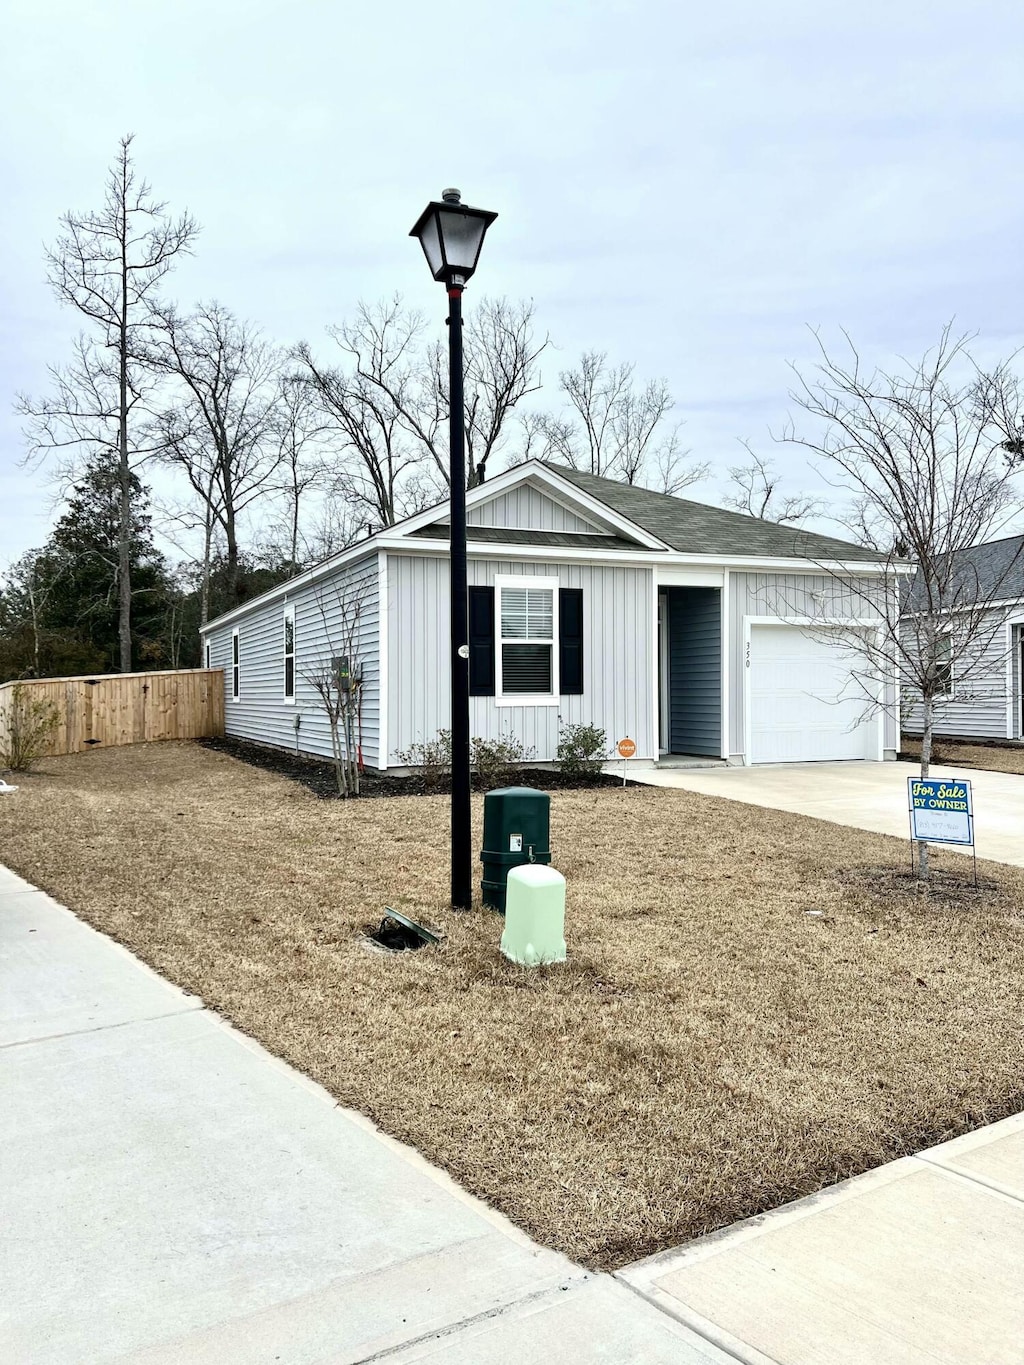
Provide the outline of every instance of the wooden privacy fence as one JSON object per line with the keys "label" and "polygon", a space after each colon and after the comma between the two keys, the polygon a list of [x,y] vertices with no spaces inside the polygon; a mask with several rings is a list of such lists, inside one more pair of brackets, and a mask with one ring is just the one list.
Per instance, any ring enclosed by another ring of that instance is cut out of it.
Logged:
{"label": "wooden privacy fence", "polygon": [[39,699],[53,703],[60,720],[42,756],[52,756],[149,741],[221,736],[224,732],[224,682],[222,669],[196,669],[49,679],[30,679],[0,685],[0,752],[6,748],[15,688],[21,688],[26,702]]}

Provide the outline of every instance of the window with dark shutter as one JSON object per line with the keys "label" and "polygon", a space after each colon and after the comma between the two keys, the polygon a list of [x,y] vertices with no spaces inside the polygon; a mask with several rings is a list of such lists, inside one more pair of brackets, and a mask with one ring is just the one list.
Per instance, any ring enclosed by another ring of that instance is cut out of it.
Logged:
{"label": "window with dark shutter", "polygon": [[565,695],[582,695],[584,689],[583,684],[583,589],[562,587],[559,591],[559,658],[560,694]]}
{"label": "window with dark shutter", "polygon": [[471,696],[493,696],[495,692],[495,595],[493,587],[471,586],[468,590],[469,646],[469,691]]}

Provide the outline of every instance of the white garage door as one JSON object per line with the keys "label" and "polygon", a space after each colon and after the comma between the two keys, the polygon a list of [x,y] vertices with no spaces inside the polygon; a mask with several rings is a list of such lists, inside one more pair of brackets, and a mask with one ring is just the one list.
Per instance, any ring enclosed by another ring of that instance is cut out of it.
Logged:
{"label": "white garage door", "polygon": [[761,626],[751,623],[749,663],[750,708],[750,763],[878,759],[879,715],[864,717],[865,701],[863,686],[852,673],[863,673],[850,652],[849,634],[832,638],[819,632],[810,637],[801,627],[784,625]]}

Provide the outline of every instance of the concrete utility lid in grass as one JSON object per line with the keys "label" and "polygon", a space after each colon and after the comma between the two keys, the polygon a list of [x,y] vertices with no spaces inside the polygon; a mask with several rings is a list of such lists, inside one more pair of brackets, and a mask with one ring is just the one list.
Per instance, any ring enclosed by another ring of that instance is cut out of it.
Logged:
{"label": "concrete utility lid in grass", "polygon": [[443,936],[390,907],[386,907],[383,918],[377,929],[367,934],[368,944],[389,952],[401,952],[416,951],[428,946],[438,947]]}

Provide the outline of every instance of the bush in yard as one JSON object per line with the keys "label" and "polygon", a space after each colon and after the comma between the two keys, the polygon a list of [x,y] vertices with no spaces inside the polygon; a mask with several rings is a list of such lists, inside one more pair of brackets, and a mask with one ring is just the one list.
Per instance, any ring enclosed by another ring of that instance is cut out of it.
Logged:
{"label": "bush in yard", "polygon": [[606,732],[603,728],[589,724],[565,724],[559,719],[559,733],[557,749],[557,757],[560,770],[564,775],[575,776],[592,775],[598,773],[609,755],[609,747]]}
{"label": "bush in yard", "polygon": [[471,741],[471,766],[476,773],[479,788],[485,791],[507,785],[513,778],[516,766],[535,757],[535,748],[527,748],[518,737],[510,732],[500,738],[491,740],[475,737]]}
{"label": "bush in yard", "polygon": [[61,718],[54,703],[48,699],[33,696],[32,689],[17,683],[11,691],[7,713],[6,733],[0,753],[0,766],[16,772],[28,772],[36,760],[44,754]]}
{"label": "bush in yard", "polygon": [[395,756],[398,762],[402,765],[420,770],[427,791],[435,791],[450,774],[452,753],[451,730],[441,729],[433,739],[414,743],[406,750],[397,752]]}

